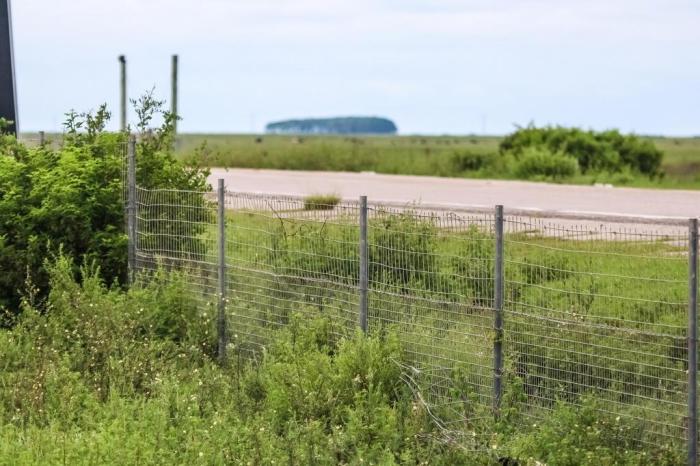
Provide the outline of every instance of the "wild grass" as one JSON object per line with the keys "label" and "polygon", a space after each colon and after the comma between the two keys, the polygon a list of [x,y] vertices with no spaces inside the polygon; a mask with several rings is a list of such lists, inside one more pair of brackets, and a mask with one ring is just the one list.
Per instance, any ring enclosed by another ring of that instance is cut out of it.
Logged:
{"label": "wild grass", "polygon": [[203,157],[203,163],[208,166],[305,170],[348,171],[352,172],[373,171],[380,173],[446,176],[452,176],[454,172],[453,157],[464,152],[472,151],[488,153],[497,151],[498,139],[415,137],[382,137],[305,136],[301,137],[268,135],[260,136],[207,135],[197,136],[182,136],[178,152],[184,156],[194,153],[203,141],[207,142],[206,147],[199,151]]}
{"label": "wild grass", "polygon": [[[496,178],[517,179],[517,173],[505,168],[510,162],[499,157],[497,150],[502,137],[464,136],[384,136],[370,137],[249,135],[190,134],[179,136],[178,152],[183,158],[199,151],[205,165],[211,167],[262,168],[274,169],[346,171],[352,172],[373,171],[378,173],[473,178]],[[583,175],[569,176],[563,182],[581,184],[607,183],[619,186],[695,189],[700,186],[700,138],[667,138],[651,137],[652,141],[665,153],[662,166],[665,176],[660,179],[650,179],[630,173]],[[206,141],[206,148],[198,149]]]}
{"label": "wild grass", "polygon": [[[95,270],[83,267],[80,277],[74,277],[72,264],[61,258],[56,264],[48,266],[52,284],[45,313],[36,312],[30,293],[12,327],[0,332],[0,464],[320,464],[446,464],[482,465],[517,460],[526,464],[546,461],[553,464],[683,464],[682,450],[666,444],[639,449],[636,437],[645,426],[639,417],[615,417],[600,400],[582,399],[579,407],[555,403],[549,416],[534,427],[517,424],[518,399],[527,395],[512,384],[504,400],[502,421],[496,422],[476,405],[465,403],[469,420],[453,427],[466,430],[470,444],[438,428],[433,417],[444,411],[429,412],[423,398],[417,396],[405,379],[405,369],[415,363],[410,349],[399,337],[402,327],[374,329],[368,337],[354,330],[341,338],[334,333],[333,314],[299,304],[255,361],[247,360],[234,339],[229,363],[222,367],[214,362],[213,308],[201,307],[184,275],[159,271],[127,292],[106,288]],[[456,381],[453,394],[475,401],[467,365],[450,374]],[[419,319],[414,321],[414,331],[426,333]],[[408,374],[421,384],[421,375],[411,370]],[[240,331],[238,320],[231,321],[232,332]],[[468,430],[482,429],[475,438]],[[476,451],[463,445],[480,446]]]}
{"label": "wild grass", "polygon": [[401,345],[393,335],[365,337],[357,333],[334,343],[328,339],[330,321],[322,315],[290,316],[289,325],[279,331],[264,357],[255,365],[233,357],[226,367],[214,363],[212,307],[201,308],[183,276],[160,271],[126,293],[105,287],[94,270],[83,268],[79,283],[72,274],[70,261],[61,258],[56,265],[50,265],[51,285],[48,312],[38,313],[29,301],[11,328],[0,331],[0,464],[362,464],[466,464],[483,463],[478,456],[441,442],[433,436],[434,427],[426,411],[418,406],[400,377]]}

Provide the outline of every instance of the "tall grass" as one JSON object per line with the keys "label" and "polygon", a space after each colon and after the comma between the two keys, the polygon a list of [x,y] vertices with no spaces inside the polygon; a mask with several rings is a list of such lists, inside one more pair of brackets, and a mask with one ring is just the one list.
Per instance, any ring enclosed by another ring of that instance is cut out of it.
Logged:
{"label": "tall grass", "polygon": [[[179,152],[182,157],[188,157],[197,152],[203,156],[202,160],[205,165],[211,167],[263,168],[274,169],[346,171],[354,172],[371,171],[379,173],[452,177],[517,179],[517,170],[507,169],[513,163],[497,153],[502,137],[458,136],[394,136],[360,137],[320,136],[238,135],[180,135]],[[648,138],[665,153],[661,169],[667,174],[662,178],[653,180],[630,173],[576,175],[567,177],[562,181],[581,184],[608,183],[624,186],[671,188],[697,188],[700,184],[700,138]],[[206,147],[200,147],[206,141]]]}
{"label": "tall grass", "polygon": [[[104,286],[96,270],[83,267],[79,281],[73,276],[70,261],[62,259],[49,267],[51,287],[45,314],[34,311],[31,292],[24,301],[24,311],[9,329],[0,330],[0,464],[192,464],[493,464],[500,458],[517,458],[525,462],[546,461],[557,464],[681,464],[682,451],[667,449],[634,450],[635,429],[600,410],[594,401],[584,401],[581,410],[561,405],[537,428],[516,428],[509,407],[517,407],[518,390],[506,396],[503,420],[497,423],[472,411],[486,435],[478,435],[479,449],[472,451],[437,427],[432,414],[404,381],[403,370],[410,361],[410,349],[392,328],[366,336],[353,332],[339,339],[335,337],[333,317],[313,308],[291,313],[285,326],[274,333],[274,339],[257,361],[247,361],[234,343],[229,364],[223,367],[213,363],[213,309],[201,307],[183,275],[156,272],[148,281],[125,293]],[[457,394],[468,395],[468,380],[465,385],[456,385]]]}

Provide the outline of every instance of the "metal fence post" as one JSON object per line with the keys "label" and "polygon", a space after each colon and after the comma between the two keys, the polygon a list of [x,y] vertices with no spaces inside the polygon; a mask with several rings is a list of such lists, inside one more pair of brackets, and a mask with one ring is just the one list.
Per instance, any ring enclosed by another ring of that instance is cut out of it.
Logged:
{"label": "metal fence post", "polygon": [[136,162],[135,158],[136,150],[136,140],[135,136],[131,135],[128,140],[127,153],[127,224],[128,246],[128,280],[130,284],[133,283],[136,269],[136,245],[137,239],[136,216],[137,211],[136,200]]}
{"label": "metal fence post", "polygon": [[0,93],[0,117],[8,120],[8,125],[4,130],[9,134],[19,137],[18,110],[16,94],[15,64],[14,55],[11,0],[0,0]]}
{"label": "metal fence post", "polygon": [[503,244],[504,240],[503,225],[504,221],[503,214],[503,206],[498,204],[495,208],[495,251],[494,274],[494,380],[493,391],[494,415],[498,418],[502,393],[503,358],[503,313],[504,291],[504,261]]}
{"label": "metal fence post", "polygon": [[119,55],[118,59],[120,64],[120,131],[125,132],[127,129],[127,94],[126,59],[124,55]]}
{"label": "metal fence post", "polygon": [[360,231],[359,254],[360,263],[359,286],[360,295],[359,316],[359,325],[363,332],[367,334],[368,326],[368,281],[369,277],[368,258],[368,253],[367,230],[368,226],[367,217],[367,196],[360,196]]}
{"label": "metal fence post", "polygon": [[697,466],[697,444],[698,440],[697,425],[697,295],[698,283],[697,279],[698,265],[698,219],[694,218],[689,220],[689,283],[688,336],[688,465]]}
{"label": "metal fence post", "polygon": [[174,134],[177,134],[178,112],[178,55],[174,54],[171,58],[171,113],[174,118],[173,123],[173,130]]}
{"label": "metal fence post", "polygon": [[217,324],[218,344],[218,358],[220,363],[224,364],[226,360],[226,350],[228,342],[225,306],[226,296],[226,283],[225,230],[225,202],[224,179],[218,179],[218,218],[217,222],[218,226],[218,308]]}

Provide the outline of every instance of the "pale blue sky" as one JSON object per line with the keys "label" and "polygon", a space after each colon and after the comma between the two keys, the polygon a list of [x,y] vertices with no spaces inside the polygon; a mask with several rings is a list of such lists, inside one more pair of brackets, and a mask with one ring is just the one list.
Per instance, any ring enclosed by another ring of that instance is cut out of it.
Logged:
{"label": "pale blue sky", "polygon": [[106,101],[116,117],[118,93],[118,54],[128,55],[130,96],[155,86],[158,95],[168,97],[170,54],[180,54],[180,130],[187,132],[239,132],[262,131],[266,122],[284,118],[347,115],[380,115],[394,119],[401,133],[503,133],[510,131],[514,124],[547,123],[671,135],[700,135],[700,4],[695,0],[298,0],[12,0],[20,129],[58,131],[66,111],[71,108],[84,112]]}

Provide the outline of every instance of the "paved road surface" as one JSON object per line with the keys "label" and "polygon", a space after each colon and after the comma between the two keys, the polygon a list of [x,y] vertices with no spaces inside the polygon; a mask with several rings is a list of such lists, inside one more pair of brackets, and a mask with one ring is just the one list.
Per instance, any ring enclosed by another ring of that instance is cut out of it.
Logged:
{"label": "paved road surface", "polygon": [[408,202],[417,201],[428,204],[463,205],[481,207],[491,207],[499,203],[509,208],[590,214],[605,214],[640,217],[655,216],[684,218],[700,216],[700,191],[674,190],[663,190],[563,185],[512,181],[476,180],[362,173],[289,171],[282,170],[222,169],[214,168],[210,178],[211,185],[216,186],[216,179],[224,178],[227,189],[234,191],[296,195],[335,193],[346,199],[355,199],[364,194],[372,201]]}

